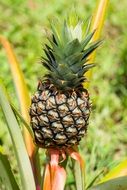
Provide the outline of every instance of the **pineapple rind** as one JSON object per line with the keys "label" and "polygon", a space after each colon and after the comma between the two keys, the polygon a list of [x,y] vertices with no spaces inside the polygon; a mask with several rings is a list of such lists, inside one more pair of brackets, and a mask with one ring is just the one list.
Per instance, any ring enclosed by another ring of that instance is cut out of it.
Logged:
{"label": "pineapple rind", "polygon": [[88,121],[91,109],[91,105],[89,101],[89,95],[86,89],[82,89],[81,93],[74,91],[65,93],[59,92],[56,93],[56,87],[52,86],[48,80],[47,82],[43,83],[39,82],[38,90],[34,96],[33,95],[30,111],[31,121],[31,125],[33,129],[35,137],[35,141],[38,146],[45,148],[49,148],[53,147],[60,148],[71,147],[77,144],[78,144],[81,139],[85,134],[87,129]]}

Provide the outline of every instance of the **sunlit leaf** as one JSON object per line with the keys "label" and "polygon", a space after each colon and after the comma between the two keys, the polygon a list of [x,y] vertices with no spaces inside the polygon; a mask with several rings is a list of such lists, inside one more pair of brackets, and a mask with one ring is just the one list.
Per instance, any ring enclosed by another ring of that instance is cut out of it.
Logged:
{"label": "sunlit leaf", "polygon": [[[8,62],[10,67],[13,79],[15,86],[19,101],[22,115],[25,120],[29,123],[29,116],[28,111],[30,104],[30,99],[28,91],[23,74],[16,56],[10,43],[5,37],[0,35],[0,42],[3,46],[6,52],[9,62]],[[34,149],[35,147],[33,143],[32,139],[29,133],[25,127],[23,130],[23,132],[25,141],[28,153],[30,157],[34,153]]]}
{"label": "sunlit leaf", "polygon": [[26,190],[30,190],[28,189],[35,190],[35,184],[33,175],[31,166],[28,155],[26,149],[21,132],[18,124],[14,114],[8,101],[6,96],[6,92],[3,86],[1,80],[0,83],[0,104],[2,108],[3,112],[7,122],[8,130],[12,140],[13,146],[15,153],[15,154],[18,164],[21,180],[23,189]]}
{"label": "sunlit leaf", "polygon": [[88,189],[91,190],[127,190],[127,176],[125,177],[126,176],[122,177],[116,178],[112,180],[110,180],[108,181],[100,184],[94,187]]}
{"label": "sunlit leaf", "polygon": [[11,170],[10,164],[7,158],[8,157],[0,153],[0,181],[4,186],[6,189],[11,190],[19,190],[19,188],[16,181],[15,180],[14,176]]}
{"label": "sunlit leaf", "polygon": [[127,160],[125,160],[123,161],[109,172],[106,176],[103,177],[99,183],[101,183],[114,178],[123,176],[127,176]]}
{"label": "sunlit leaf", "polygon": [[[97,30],[96,31],[92,39],[92,42],[98,40],[100,38],[104,23],[104,21],[106,13],[108,6],[109,0],[98,0],[97,6],[95,12],[93,16],[93,18],[91,22],[91,31]],[[89,58],[89,63],[94,62],[95,58],[96,51],[93,51],[95,52],[91,54]],[[87,72],[86,76],[89,80],[91,77],[92,73],[91,73],[92,71],[91,70]],[[86,84],[85,85],[86,87]]]}
{"label": "sunlit leaf", "polygon": [[[28,124],[29,122],[29,112],[28,112],[30,104],[30,98],[26,83],[24,77],[23,73],[20,67],[20,65],[16,56],[14,52],[13,48],[10,43],[4,36],[0,35],[0,42],[3,46],[6,52],[9,62],[8,62],[10,67],[13,80],[15,86],[19,101],[21,112],[22,115],[24,119]],[[37,153],[36,155],[36,148],[33,142],[33,140],[27,128],[25,127],[23,127],[23,135],[28,154],[31,161],[31,163],[34,173],[37,172],[35,175],[36,175],[35,181],[37,179],[36,184],[40,183],[41,175],[40,176],[40,171],[39,158]],[[38,160],[37,162],[35,161]]]}

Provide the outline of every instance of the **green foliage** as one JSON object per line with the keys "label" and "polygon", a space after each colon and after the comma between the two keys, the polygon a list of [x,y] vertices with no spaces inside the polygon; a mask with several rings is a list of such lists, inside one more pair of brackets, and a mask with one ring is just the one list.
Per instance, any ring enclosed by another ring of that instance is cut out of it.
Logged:
{"label": "green foliage", "polygon": [[15,178],[11,170],[11,167],[9,162],[7,158],[8,157],[0,153],[0,172],[1,170],[0,175],[0,187],[2,188],[1,190],[5,188],[8,190],[19,190],[19,188],[16,181],[15,182]]}
{"label": "green foliage", "polygon": [[127,105],[127,48],[126,41],[125,41],[122,46],[121,48],[121,52],[119,52],[119,57],[116,67],[117,67],[116,74],[117,77],[115,77],[114,82],[113,80],[112,85],[114,89],[117,96],[120,97],[124,107],[126,107]]}
{"label": "green foliage", "polygon": [[19,126],[14,114],[10,106],[6,96],[6,93],[1,81],[0,82],[0,104],[2,108],[4,115],[6,119],[7,124],[9,133],[10,134],[13,145],[14,150],[18,165],[19,169],[20,176],[21,178],[22,188],[27,190],[30,189],[34,190],[35,188],[34,178],[33,175],[32,170],[29,159],[26,149],[21,132],[21,131],[19,128]]}
{"label": "green foliage", "polygon": [[12,103],[11,102],[11,107],[17,117],[18,117],[28,130],[30,134],[32,137],[33,139],[34,137],[33,132],[30,126],[29,127],[29,123],[28,125],[22,116]]}
{"label": "green foliage", "polygon": [[[88,64],[88,58],[97,48],[101,43],[101,41],[94,42],[91,44],[90,42],[96,31],[90,32],[88,28],[90,23],[89,19],[85,24],[80,21],[77,22],[75,26],[69,25],[67,21],[54,23],[51,25],[52,31],[51,37],[47,37],[50,43],[50,45],[46,44],[44,50],[46,57],[46,58],[42,57],[42,64],[47,68],[48,72],[47,79],[51,81],[57,88],[61,90],[66,90],[64,91],[74,88],[78,88],[82,83],[82,82],[86,81],[86,77],[85,76],[86,72],[94,66],[94,64]],[[84,25],[87,25],[86,30],[84,33],[83,29]],[[87,31],[89,31],[87,35],[85,37],[84,34]]]}

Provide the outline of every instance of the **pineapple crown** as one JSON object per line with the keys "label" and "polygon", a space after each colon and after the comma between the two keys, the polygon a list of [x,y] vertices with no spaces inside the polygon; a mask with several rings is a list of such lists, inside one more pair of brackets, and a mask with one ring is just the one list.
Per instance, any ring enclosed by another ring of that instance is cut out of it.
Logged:
{"label": "pineapple crown", "polygon": [[85,33],[84,30],[84,23],[80,21],[77,22],[77,24],[70,24],[66,21],[64,21],[62,25],[59,23],[55,24],[51,24],[52,34],[49,38],[48,36],[49,45],[45,44],[44,52],[45,52],[46,57],[42,57],[42,62],[44,66],[48,69],[48,74],[45,75],[46,79],[48,79],[54,86],[60,90],[71,90],[80,87],[83,82],[86,81],[85,73],[91,68],[95,65],[91,63],[88,63],[88,58],[91,53],[100,45],[101,41],[98,41],[91,43],[90,42],[95,32],[95,30],[91,32],[90,31],[90,19],[85,26]]}

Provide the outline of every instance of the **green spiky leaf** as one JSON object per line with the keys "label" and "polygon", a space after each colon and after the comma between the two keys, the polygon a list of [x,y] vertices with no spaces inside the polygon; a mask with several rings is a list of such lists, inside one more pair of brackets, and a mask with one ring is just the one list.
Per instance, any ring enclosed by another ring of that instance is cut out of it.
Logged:
{"label": "green spiky leaf", "polygon": [[14,176],[12,172],[11,167],[6,155],[4,155],[0,153],[0,172],[1,170],[0,175],[0,184],[1,184],[0,186],[2,186],[9,190],[19,190],[19,188]]}
{"label": "green spiky leaf", "polygon": [[[87,71],[93,67],[93,64],[88,65],[87,62],[88,62],[88,58],[93,52],[101,43],[101,41],[97,41],[90,44],[91,40],[95,33],[95,29],[93,32],[89,32],[90,25],[90,21],[87,22],[86,27],[86,31],[84,31],[84,29],[83,22],[79,21],[74,25],[72,25],[68,24],[68,21],[64,21],[63,23],[59,23],[59,22],[51,24],[52,33],[52,37],[48,37],[48,41],[50,42],[50,45],[45,45],[44,51],[46,56],[47,57],[42,60],[43,65],[49,70],[48,75],[46,75],[46,78],[58,88],[63,90],[72,89],[76,88],[82,84],[82,83],[86,78],[84,75]],[[58,80],[60,81],[58,84]],[[67,82],[62,82],[65,81]]]}
{"label": "green spiky leaf", "polygon": [[15,154],[15,159],[16,157],[19,168],[19,171],[21,179],[23,189],[28,190],[30,189],[35,190],[35,185],[34,178],[30,162],[23,139],[20,128],[19,127],[17,120],[12,110],[7,98],[6,91],[3,85],[1,79],[0,81],[0,104],[1,106],[6,120],[9,133],[12,140],[13,145]]}

